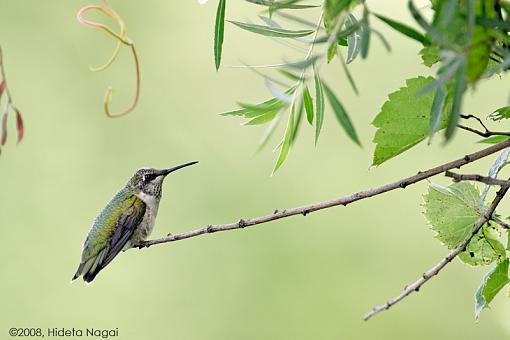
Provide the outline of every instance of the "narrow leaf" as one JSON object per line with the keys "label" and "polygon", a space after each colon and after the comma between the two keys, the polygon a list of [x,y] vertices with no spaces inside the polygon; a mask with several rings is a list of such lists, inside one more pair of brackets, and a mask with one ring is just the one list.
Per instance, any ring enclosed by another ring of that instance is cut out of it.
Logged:
{"label": "narrow leaf", "polygon": [[222,48],[224,37],[224,26],[225,16],[226,0],[219,0],[216,16],[215,28],[214,43],[214,50],[215,62],[216,70],[218,70],[220,66],[222,53]]}
{"label": "narrow leaf", "polygon": [[461,112],[463,97],[467,87],[467,83],[465,74],[466,70],[466,64],[464,60],[458,69],[456,73],[454,89],[453,96],[453,105],[445,135],[447,140],[451,139],[457,126],[458,121],[461,114]]}
{"label": "narrow leaf", "polygon": [[[348,48],[346,62],[348,64],[352,62],[356,58],[359,53],[360,49],[360,38],[361,40],[360,32],[360,28],[359,30],[354,31],[351,35],[347,36]],[[358,22],[354,16],[350,14],[347,18],[345,24],[346,28],[348,29],[353,26],[359,26]]]}
{"label": "narrow leaf", "polygon": [[291,110],[286,129],[284,137],[282,143],[279,155],[273,171],[272,175],[279,169],[284,162],[287,157],[290,147],[292,139],[292,136],[294,128],[294,110]]}
{"label": "narrow leaf", "polygon": [[497,144],[509,138],[509,136],[497,135],[498,136],[494,136],[488,137],[478,141],[477,143],[496,144]]}
{"label": "narrow leaf", "polygon": [[306,84],[303,93],[303,100],[305,109],[307,116],[307,120],[309,124],[313,124],[314,115],[313,100],[307,87]]}
{"label": "narrow leaf", "polygon": [[315,91],[316,89],[316,120],[315,125],[316,129],[315,138],[315,143],[316,145],[322,128],[324,116],[324,96],[322,83],[318,73],[314,67]]}
{"label": "narrow leaf", "polygon": [[6,81],[4,78],[0,84],[0,98],[1,98],[4,91],[5,91],[6,85]]}
{"label": "narrow leaf", "polygon": [[266,36],[276,37],[289,38],[303,37],[312,34],[315,30],[290,30],[279,28],[272,27],[253,24],[244,23],[235,21],[228,21],[231,23],[245,30],[249,31],[253,33],[260,34]]}
{"label": "narrow leaf", "polygon": [[347,113],[341,103],[335,95],[327,85],[323,82],[324,91],[337,118],[340,124],[351,140],[352,140],[357,144],[361,146],[361,144],[354,127]]}
{"label": "narrow leaf", "polygon": [[443,116],[443,110],[446,98],[447,90],[445,86],[440,86],[435,93],[432,105],[430,118],[429,139],[429,144],[431,143],[432,137],[437,131],[440,126],[440,124],[443,119],[442,114]]}
{"label": "narrow leaf", "polygon": [[7,125],[8,111],[5,111],[2,117],[1,127],[1,131],[0,144],[1,146],[5,145],[7,138]]}
{"label": "narrow leaf", "polygon": [[429,39],[419,32],[413,28],[404,24],[379,14],[374,14],[375,16],[397,31],[412,39],[416,40],[424,45],[429,45],[430,43]]}
{"label": "narrow leaf", "polygon": [[17,136],[17,141],[18,145],[22,140],[24,135],[24,126],[22,118],[20,111],[16,108],[14,108],[16,115]]}

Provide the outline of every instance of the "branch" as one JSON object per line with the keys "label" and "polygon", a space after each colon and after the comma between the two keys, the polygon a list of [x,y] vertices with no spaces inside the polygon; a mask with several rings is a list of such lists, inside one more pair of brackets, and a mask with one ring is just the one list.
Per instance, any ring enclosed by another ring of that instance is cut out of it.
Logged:
{"label": "branch", "polygon": [[471,240],[478,232],[485,223],[492,219],[492,216],[496,208],[509,189],[509,186],[500,188],[490,206],[482,217],[476,222],[474,227],[470,236],[438,263],[426,272],[415,282],[405,287],[402,293],[392,299],[388,300],[385,304],[375,307],[368,313],[363,318],[365,321],[378,313],[388,309],[406,297],[414,291],[418,292],[423,285],[434,276],[436,275],[449,263],[458,255],[465,250],[466,247]]}
{"label": "branch", "polygon": [[467,181],[475,181],[487,184],[488,185],[494,185],[502,187],[510,187],[510,180],[502,180],[494,178],[483,176],[476,174],[458,174],[450,171],[446,171],[444,176],[452,178],[454,182]]}
{"label": "branch", "polygon": [[461,158],[438,166],[401,180],[339,198],[308,205],[282,210],[276,210],[271,214],[249,219],[241,219],[235,223],[216,225],[210,225],[191,231],[172,235],[170,234],[162,238],[141,242],[137,247],[141,249],[145,247],[149,247],[153,245],[171,242],[212,233],[244,228],[300,214],[304,216],[312,212],[341,205],[345,206],[356,201],[378,195],[393,190],[406,187],[428,178],[452,169],[457,168],[485,157],[510,146],[510,139],[504,141],[474,153],[466,155]]}
{"label": "branch", "polygon": [[487,137],[500,135],[505,136],[510,136],[510,132],[504,132],[490,131],[482,121],[479,117],[470,114],[468,115],[461,115],[460,117],[467,120],[471,118],[476,120],[483,127],[484,131],[480,131],[473,128],[458,124],[457,125],[458,128],[471,132],[478,135],[482,137]]}

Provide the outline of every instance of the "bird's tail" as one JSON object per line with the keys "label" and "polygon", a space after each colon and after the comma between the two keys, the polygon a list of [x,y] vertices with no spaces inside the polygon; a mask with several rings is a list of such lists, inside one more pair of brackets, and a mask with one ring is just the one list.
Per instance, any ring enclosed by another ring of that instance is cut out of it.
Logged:
{"label": "bird's tail", "polygon": [[87,283],[91,283],[97,275],[104,267],[102,263],[107,252],[106,249],[104,249],[95,256],[80,263],[78,268],[71,281],[73,281],[83,275],[83,280]]}

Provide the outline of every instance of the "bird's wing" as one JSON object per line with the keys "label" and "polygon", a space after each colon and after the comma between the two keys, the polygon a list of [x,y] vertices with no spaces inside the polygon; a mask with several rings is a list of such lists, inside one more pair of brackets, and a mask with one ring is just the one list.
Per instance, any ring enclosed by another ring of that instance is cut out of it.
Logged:
{"label": "bird's wing", "polygon": [[108,205],[100,217],[100,221],[111,221],[114,223],[102,223],[107,226],[95,233],[96,235],[89,234],[83,250],[84,255],[79,267],[73,279],[83,275],[84,281],[91,282],[100,271],[109,264],[122,249],[129,240],[138,226],[141,222],[145,213],[146,207],[145,203],[135,195],[123,196],[121,207],[120,205],[110,209]]}
{"label": "bird's wing", "polygon": [[103,268],[112,261],[115,256],[122,250],[133,234],[136,228],[142,221],[146,208],[146,204],[140,199],[137,196],[133,195],[133,203],[127,211],[120,216],[117,226],[110,242],[108,251],[102,264]]}

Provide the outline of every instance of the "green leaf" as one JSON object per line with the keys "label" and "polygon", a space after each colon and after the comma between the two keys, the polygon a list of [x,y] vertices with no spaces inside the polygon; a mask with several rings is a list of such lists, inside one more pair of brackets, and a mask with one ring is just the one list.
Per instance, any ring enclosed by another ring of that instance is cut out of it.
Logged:
{"label": "green leaf", "polygon": [[371,32],[368,19],[368,13],[366,8],[365,8],[363,17],[362,21],[361,32],[361,38],[360,45],[361,43],[360,50],[361,56],[364,60],[368,55],[370,40],[370,34]]}
{"label": "green leaf", "polygon": [[278,71],[283,75],[290,79],[296,81],[300,81],[305,79],[294,73],[284,69],[279,69]]}
{"label": "green leaf", "polygon": [[489,115],[489,118],[493,120],[494,121],[498,121],[504,119],[509,119],[510,117],[510,106],[506,106],[498,109]]}
{"label": "green leaf", "polygon": [[337,46],[337,44],[331,44],[329,48],[328,47],[327,56],[327,63],[330,63],[332,59],[336,56]]}
{"label": "green leaf", "polygon": [[474,29],[473,37],[472,37],[468,52],[467,61],[467,65],[466,74],[467,80],[471,83],[475,83],[482,75],[486,69],[488,64],[491,50],[491,38],[485,29],[477,26]]}
{"label": "green leaf", "polygon": [[433,66],[436,63],[440,61],[440,57],[439,54],[440,50],[439,46],[435,45],[429,45],[420,50],[419,54],[420,54],[423,61],[423,64],[429,67]]}
{"label": "green leaf", "polygon": [[374,14],[375,16],[384,22],[397,31],[412,39],[416,40],[424,45],[429,45],[430,43],[429,39],[419,32],[413,28],[404,24],[379,14]]}
{"label": "green leaf", "polygon": [[348,48],[346,62],[348,64],[355,60],[360,51],[361,46],[360,41],[361,40],[360,29],[360,25],[356,18],[350,13],[346,20],[345,25],[347,29],[354,27],[359,27],[359,28],[349,35],[347,37]]}
{"label": "green leaf", "polygon": [[489,307],[489,304],[494,298],[510,281],[508,274],[509,262],[508,258],[507,258],[496,266],[496,267],[487,273],[478,289],[475,294],[475,319],[479,317],[481,311],[485,308]]}
{"label": "green leaf", "polygon": [[259,143],[257,151],[260,151],[267,143],[270,138],[274,132],[279,123],[281,118],[281,114],[278,114],[271,122],[265,130],[259,141]]}
{"label": "green leaf", "polygon": [[315,143],[316,145],[322,128],[324,116],[324,96],[322,83],[318,73],[314,67],[314,74],[316,94],[316,120],[315,125],[316,129],[315,138]]}
{"label": "green leaf", "polygon": [[314,112],[313,104],[313,100],[311,96],[307,86],[305,86],[303,93],[303,100],[305,109],[307,116],[307,120],[309,124],[313,124]]}
{"label": "green leaf", "polygon": [[465,92],[467,87],[466,74],[466,65],[465,61],[462,61],[456,72],[454,87],[453,92],[453,105],[445,135],[447,141],[452,138],[457,126],[457,124],[460,117],[461,113],[463,98]]}
{"label": "green leaf", "polygon": [[300,101],[297,106],[297,108],[296,109],[296,105],[292,105],[291,110],[295,110],[294,117],[295,115],[295,120],[293,126],[292,136],[291,139],[291,144],[293,144],[297,136],[300,127],[303,114],[303,102]]}
{"label": "green leaf", "polygon": [[269,111],[250,120],[242,124],[247,126],[252,125],[260,125],[265,124],[273,120],[278,112],[280,111],[278,110],[272,110],[274,111]]}
{"label": "green leaf", "polygon": [[505,247],[498,240],[500,236],[499,232],[493,224],[486,223],[468,244],[465,251],[459,254],[459,259],[465,263],[472,266],[488,265],[495,261],[500,262],[506,255]]}
{"label": "green leaf", "polygon": [[348,80],[351,87],[356,95],[360,94],[359,93],[359,92],[353,77],[352,76],[344,59],[342,53],[341,55],[341,51],[338,50],[339,57],[341,64],[343,70]]}
{"label": "green leaf", "polygon": [[[460,244],[471,236],[475,224],[482,216],[485,208],[480,205],[480,195],[475,186],[467,182],[461,182],[455,183],[446,188],[435,184],[430,184],[428,193],[424,197],[425,215],[431,227],[436,233],[436,238],[450,249],[457,248]],[[505,255],[505,250],[502,244],[497,240],[500,236],[498,231],[494,225],[486,223],[471,240],[466,247],[465,251],[459,254],[459,259],[465,263],[473,266],[482,265],[487,265],[495,261],[500,261]]]}
{"label": "green leaf", "polygon": [[488,137],[478,141],[477,143],[496,144],[497,144],[509,138],[509,136],[505,136],[499,135],[498,136],[494,136]]}
{"label": "green leaf", "polygon": [[279,169],[284,162],[287,157],[290,147],[292,141],[292,137],[294,129],[294,110],[291,110],[286,129],[280,150],[280,152],[274,169],[272,175]]}
{"label": "green leaf", "polygon": [[245,30],[249,31],[253,33],[260,34],[266,36],[276,37],[289,38],[303,37],[312,34],[315,30],[289,30],[281,28],[272,27],[260,25],[244,23],[235,21],[228,21],[231,23]]}
{"label": "green leaf", "polygon": [[[429,135],[431,114],[431,109],[435,92],[436,91],[432,91],[420,96],[415,95],[418,91],[435,80],[431,77],[424,78],[423,76],[406,80],[406,86],[390,94],[387,101],[383,104],[380,112],[376,117],[372,123],[378,129],[374,137],[373,141],[376,145],[373,160],[373,165],[379,165],[391,158],[409,149],[423,140]],[[446,127],[446,117],[443,116],[436,130],[440,130]]]}
{"label": "green leaf", "polygon": [[439,86],[434,96],[434,99],[432,104],[430,121],[429,134],[429,144],[432,138],[432,137],[437,131],[442,121],[444,105],[446,100],[447,90],[445,86]]}
{"label": "green leaf", "polygon": [[326,95],[335,114],[340,124],[351,140],[352,140],[357,144],[361,146],[361,144],[354,127],[347,113],[341,103],[335,95],[327,85],[323,83],[324,90]]}
{"label": "green leaf", "polygon": [[279,1],[269,0],[244,0],[246,1],[255,4],[264,6],[269,7],[272,11],[280,9],[304,9],[320,7],[317,5],[308,5],[294,4],[298,1],[294,0]]}
{"label": "green leaf", "polygon": [[226,0],[219,0],[216,17],[215,27],[214,44],[214,50],[215,62],[216,70],[218,70],[220,66],[222,53],[222,48],[224,37],[224,26],[225,16]]}
{"label": "green leaf", "polygon": [[470,236],[475,222],[481,217],[483,213],[479,204],[479,192],[471,183],[465,182],[460,182],[453,184],[446,188],[435,184],[431,184],[427,193],[424,197],[425,216],[432,228],[437,233],[436,238],[449,248],[451,249],[456,247]]}

